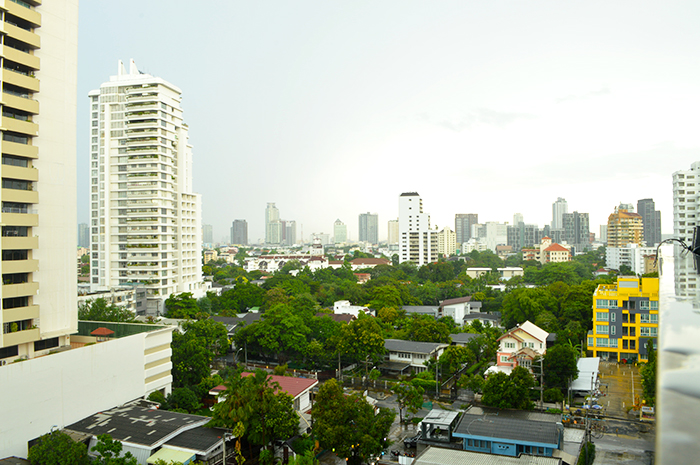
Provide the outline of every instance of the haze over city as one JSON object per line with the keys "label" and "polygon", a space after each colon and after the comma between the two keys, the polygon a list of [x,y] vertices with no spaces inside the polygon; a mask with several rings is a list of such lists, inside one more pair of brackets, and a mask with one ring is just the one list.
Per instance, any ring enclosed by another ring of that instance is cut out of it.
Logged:
{"label": "haze over city", "polygon": [[264,210],[267,202],[275,202],[283,219],[296,220],[306,240],[314,232],[330,233],[337,217],[347,224],[350,237],[357,240],[357,215],[367,211],[379,214],[380,240],[386,239],[386,222],[398,216],[398,195],[406,191],[418,191],[433,225],[454,227],[454,213],[478,213],[480,221],[512,221],[513,212],[522,212],[526,223],[549,224],[555,198],[566,197],[570,211],[590,212],[591,232],[597,232],[617,204],[652,197],[662,212],[663,233],[672,232],[671,172],[686,168],[699,157],[700,137],[697,131],[700,99],[699,34],[695,21],[699,5],[680,2],[588,2],[574,5],[550,2],[509,3],[481,2],[286,2],[263,3],[221,2],[212,23],[212,9],[193,9],[187,2],[126,2],[105,10],[105,2],[81,2],[80,37],[78,74],[78,222],[88,222],[88,93],[117,72],[117,60],[135,59],[140,70],[166,79],[182,89],[184,116],[194,148],[194,187],[203,197],[202,223],[213,224],[215,241],[227,236],[232,219],[247,219],[251,243],[264,236]]}

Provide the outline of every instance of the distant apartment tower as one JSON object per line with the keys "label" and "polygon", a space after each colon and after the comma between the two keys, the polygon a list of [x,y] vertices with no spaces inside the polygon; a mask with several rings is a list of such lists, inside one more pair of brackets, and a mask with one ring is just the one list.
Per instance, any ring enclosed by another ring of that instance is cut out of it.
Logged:
{"label": "distant apartment tower", "polygon": [[295,220],[282,220],[279,222],[281,226],[280,228],[281,234],[280,244],[290,246],[295,245],[297,240],[296,238],[297,234],[296,233],[297,229]]}
{"label": "distant apartment tower", "polygon": [[626,207],[630,206],[626,204],[622,204],[608,217],[607,234],[607,247],[623,247],[628,244],[632,243],[642,245],[643,228],[643,224],[641,215],[628,211]]}
{"label": "distant apartment tower", "polygon": [[607,224],[603,225],[600,225],[600,233],[599,242],[606,243],[607,243]]}
{"label": "distant apartment tower", "polygon": [[367,212],[359,215],[359,241],[363,242],[367,242],[371,244],[378,244],[378,215]]}
{"label": "distant apartment tower", "polygon": [[203,224],[202,227],[202,242],[206,244],[212,244],[213,242],[213,226],[208,224]]}
{"label": "distant apartment tower", "polygon": [[461,244],[468,241],[472,236],[472,226],[478,223],[478,214],[469,213],[471,214],[455,214],[455,228],[456,238],[457,244]]}
{"label": "distant apartment tower", "polygon": [[78,226],[78,247],[89,248],[90,240],[90,232],[89,227],[87,223],[79,223]]}
{"label": "distant apartment tower", "polygon": [[563,229],[563,214],[568,212],[568,205],[567,201],[563,198],[559,197],[552,205],[552,216],[551,229]]}
{"label": "distant apartment tower", "polygon": [[446,227],[437,234],[438,246],[438,254],[441,256],[446,256],[448,257],[455,254],[457,247],[456,238],[456,234],[450,227]]}
{"label": "distant apartment tower", "polygon": [[334,223],[333,229],[334,233],[333,235],[335,244],[342,244],[347,242],[347,226],[338,218]]}
{"label": "distant apartment tower", "polygon": [[576,252],[580,252],[590,248],[590,228],[589,213],[580,213],[575,211],[572,213],[565,213],[562,215],[564,234],[563,240],[567,242],[567,244],[574,246]]}
{"label": "distant apartment tower", "polygon": [[248,245],[248,228],[247,221],[243,219],[237,219],[232,222],[232,226],[230,231],[231,243],[235,245]]}
{"label": "distant apartment tower", "polygon": [[188,125],[184,123],[180,89],[167,81],[139,71],[131,59],[128,72],[122,62],[118,62],[118,73],[89,94],[92,130],[101,129],[91,135],[91,217],[100,227],[93,227],[91,264],[92,284],[97,287],[108,288],[135,283],[145,283],[148,305],[147,314],[156,314],[163,311],[162,304],[172,293],[192,292],[196,294],[202,291],[201,197],[192,190],[192,148],[188,142]]}
{"label": "distant apartment tower", "polygon": [[432,262],[438,259],[437,242],[437,232],[430,229],[430,218],[428,214],[423,212],[422,201],[418,193],[414,192],[400,194],[399,200],[399,262],[411,261],[419,267]]}
{"label": "distant apartment tower", "polygon": [[[700,209],[700,198],[698,194],[700,190],[700,160],[692,164],[690,170],[682,170],[674,172],[672,176],[673,182],[673,221],[674,227],[673,231],[674,237],[683,240],[686,244],[691,245],[694,237],[694,228],[699,225],[698,216]],[[693,254],[687,253],[676,245],[674,253],[675,290],[678,295],[692,297],[696,297],[700,288],[700,276],[697,270],[696,261]]]}
{"label": "distant apartment tower", "polygon": [[[3,38],[2,57],[2,122],[0,126],[2,158],[2,275],[0,322],[0,365],[22,358],[31,358],[70,343],[70,334],[77,332],[77,281],[75,240],[77,231],[76,186],[76,113],[78,0],[32,1],[3,2],[0,20]],[[10,421],[3,430],[0,451],[4,451],[9,428],[14,428]],[[92,225],[99,231],[99,220],[93,216]],[[22,375],[31,376],[30,369],[26,367]],[[100,128],[94,127],[93,138]]]}
{"label": "distant apartment tower", "polygon": [[389,245],[398,245],[399,241],[399,223],[398,219],[394,220],[389,220],[388,223],[388,241],[387,241]]}
{"label": "distant apartment tower", "polygon": [[536,244],[539,244],[544,235],[543,230],[536,225],[532,224],[527,224],[520,222],[519,224],[511,226],[509,225],[507,229],[507,245],[513,246],[513,250],[519,250],[526,247],[532,247]]}
{"label": "distant apartment tower", "polygon": [[282,226],[280,219],[279,209],[275,205],[275,203],[267,203],[267,206],[265,210],[265,244],[280,244],[282,241]]}
{"label": "distant apartment tower", "polygon": [[522,223],[524,223],[524,217],[522,213],[515,213],[513,216],[513,226],[516,226]]}
{"label": "distant apartment tower", "polygon": [[642,216],[643,224],[643,239],[647,246],[651,247],[661,242],[661,224],[660,211],[655,210],[655,202],[650,198],[648,199],[642,199],[637,201],[637,213]]}

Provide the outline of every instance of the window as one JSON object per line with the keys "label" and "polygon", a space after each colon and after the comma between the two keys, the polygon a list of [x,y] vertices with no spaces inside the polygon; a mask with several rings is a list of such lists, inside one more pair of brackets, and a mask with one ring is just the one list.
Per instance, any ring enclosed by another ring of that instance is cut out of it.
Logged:
{"label": "window", "polygon": [[608,347],[608,339],[606,338],[597,338],[596,343],[597,347]]}
{"label": "window", "polygon": [[609,327],[610,335],[616,335],[616,328],[615,326],[611,326]]}
{"label": "window", "polygon": [[34,350],[37,351],[44,350],[60,346],[59,345],[59,341],[58,336],[54,338],[37,341],[34,342]]}
{"label": "window", "polygon": [[587,343],[588,347],[593,347],[594,345],[594,338],[592,337],[588,337]]}
{"label": "window", "polygon": [[606,322],[608,321],[608,313],[606,312],[596,312],[596,319],[597,321]]}
{"label": "window", "polygon": [[501,358],[501,362],[507,362],[509,361],[509,357],[504,355],[502,355]]}
{"label": "window", "polygon": [[658,301],[651,301],[649,302],[650,306],[650,310],[658,310]]}
{"label": "window", "polygon": [[609,347],[613,348],[617,348],[618,346],[618,339],[609,339]]}
{"label": "window", "polygon": [[609,314],[610,320],[610,322],[616,322],[616,313],[613,312]]}
{"label": "window", "polygon": [[599,334],[608,334],[608,326],[606,325],[596,325],[596,333]]}
{"label": "window", "polygon": [[640,323],[647,324],[657,324],[658,322],[658,314],[640,314]]}
{"label": "window", "polygon": [[2,237],[28,237],[28,227],[24,226],[2,226]]}
{"label": "window", "polygon": [[7,165],[17,166],[24,167],[28,167],[28,159],[17,157],[6,155],[2,155],[2,164]]}
{"label": "window", "polygon": [[505,342],[505,348],[508,349],[514,349],[515,347],[515,343],[511,342]]}

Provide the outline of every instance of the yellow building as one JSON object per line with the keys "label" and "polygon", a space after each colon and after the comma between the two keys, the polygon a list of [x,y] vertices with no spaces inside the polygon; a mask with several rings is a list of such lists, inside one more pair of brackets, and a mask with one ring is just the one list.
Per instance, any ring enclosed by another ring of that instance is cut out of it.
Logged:
{"label": "yellow building", "polygon": [[659,278],[619,277],[617,283],[610,285],[599,285],[593,295],[593,329],[588,336],[588,350],[593,351],[593,356],[614,361],[629,360],[647,361],[647,341],[651,339],[655,348],[658,329]]}

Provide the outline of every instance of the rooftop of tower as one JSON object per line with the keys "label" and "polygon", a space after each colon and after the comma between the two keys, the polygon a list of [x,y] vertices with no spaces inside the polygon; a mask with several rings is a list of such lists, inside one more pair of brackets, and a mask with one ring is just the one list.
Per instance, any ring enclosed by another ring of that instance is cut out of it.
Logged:
{"label": "rooftop of tower", "polygon": [[416,192],[405,192],[400,195],[401,197],[406,196],[418,196],[420,195]]}

